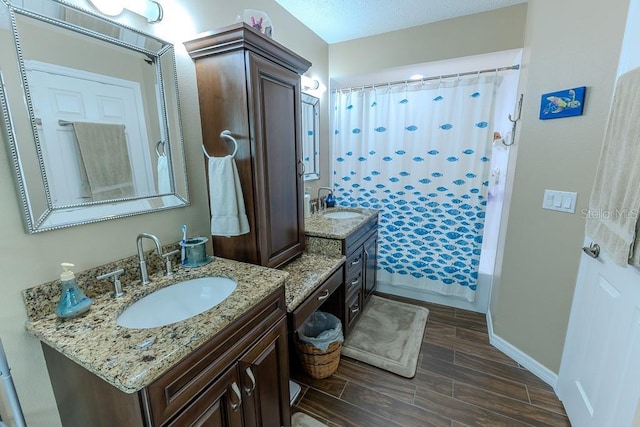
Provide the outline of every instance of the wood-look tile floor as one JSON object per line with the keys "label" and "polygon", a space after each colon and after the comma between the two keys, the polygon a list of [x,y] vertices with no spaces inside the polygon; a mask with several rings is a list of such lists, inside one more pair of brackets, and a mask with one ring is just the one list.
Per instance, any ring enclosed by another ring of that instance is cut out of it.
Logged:
{"label": "wood-look tile floor", "polygon": [[485,315],[449,307],[382,295],[426,307],[430,310],[415,377],[407,379],[351,359],[343,357],[336,373],[327,379],[316,380],[293,368],[291,375],[302,387],[302,391],[292,410],[304,412],[330,426],[414,426],[418,427],[435,426],[450,427],[473,426],[570,426],[562,404],[548,385],[489,344]]}

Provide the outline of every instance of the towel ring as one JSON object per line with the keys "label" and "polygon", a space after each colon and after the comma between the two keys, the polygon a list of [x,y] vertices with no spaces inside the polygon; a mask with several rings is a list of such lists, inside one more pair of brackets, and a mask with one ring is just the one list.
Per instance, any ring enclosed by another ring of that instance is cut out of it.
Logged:
{"label": "towel ring", "polygon": [[[165,149],[165,145],[164,141],[161,140],[156,143],[156,150],[155,150],[158,157],[161,157],[166,155]],[[160,147],[162,147],[162,152],[160,151]]]}
{"label": "towel ring", "polygon": [[236,154],[238,149],[238,145],[236,139],[232,136],[230,131],[229,130],[225,130],[221,132],[220,136],[224,139],[226,139],[230,141],[234,144],[234,150],[232,154],[230,155],[234,158]]}
{"label": "towel ring", "polygon": [[[220,137],[227,140],[231,141],[234,145],[234,149],[231,155],[234,158],[236,154],[238,149],[238,144],[235,138],[231,135],[231,131],[227,130],[225,130],[220,133]],[[207,158],[211,158],[207,152],[205,147],[203,143],[202,148],[202,149]]]}

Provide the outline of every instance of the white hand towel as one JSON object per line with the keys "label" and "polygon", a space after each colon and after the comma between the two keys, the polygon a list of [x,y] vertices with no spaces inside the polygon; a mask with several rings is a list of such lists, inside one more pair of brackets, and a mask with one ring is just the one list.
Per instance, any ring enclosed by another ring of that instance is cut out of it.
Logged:
{"label": "white hand towel", "polygon": [[124,125],[83,122],[72,122],[78,146],[94,202],[98,201],[130,197],[135,197],[132,168],[129,156],[129,152]]}
{"label": "white hand towel", "polygon": [[618,265],[640,265],[640,237],[638,233],[640,226],[638,221],[640,206],[640,123],[640,68],[636,68],[620,76],[617,82],[607,124],[601,156],[589,205],[586,227],[586,234],[610,254]]}
{"label": "white hand towel", "polygon": [[171,186],[167,156],[162,155],[157,158],[158,191],[159,194],[167,194],[171,193]]}
{"label": "white hand towel", "polygon": [[250,231],[248,220],[246,213],[242,190],[235,161],[232,156],[226,156],[224,157],[210,157],[208,161],[209,187],[211,218],[211,234],[215,236],[236,236],[245,234]]}

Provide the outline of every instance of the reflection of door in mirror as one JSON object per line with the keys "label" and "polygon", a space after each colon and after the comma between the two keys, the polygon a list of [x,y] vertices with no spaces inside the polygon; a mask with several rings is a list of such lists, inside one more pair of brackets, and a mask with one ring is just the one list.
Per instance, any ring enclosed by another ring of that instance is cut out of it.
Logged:
{"label": "reflection of door in mirror", "polygon": [[[106,199],[97,191],[92,191],[83,169],[99,161],[103,167],[117,170],[125,167],[132,178],[133,191],[115,192],[104,194],[119,194],[123,197],[145,197],[156,193],[146,127],[139,125],[145,122],[140,85],[136,82],[34,61],[26,61],[26,68],[44,161],[53,204],[57,206],[76,204]],[[100,153],[97,147],[98,141],[88,141],[86,145],[96,144],[96,150],[86,149],[81,153],[82,141],[78,141],[73,126],[74,122],[124,125],[125,133],[124,146],[118,146],[117,139],[107,143],[111,150],[100,159],[87,159],[93,152]],[[123,158],[130,164],[109,164]],[[125,150],[125,156],[118,156],[118,150]]]}

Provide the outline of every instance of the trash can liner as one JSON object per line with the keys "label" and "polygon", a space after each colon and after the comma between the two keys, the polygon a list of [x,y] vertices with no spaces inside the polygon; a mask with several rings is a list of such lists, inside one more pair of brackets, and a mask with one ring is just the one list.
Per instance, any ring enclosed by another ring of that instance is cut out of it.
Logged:
{"label": "trash can liner", "polygon": [[322,351],[326,351],[330,344],[334,342],[343,342],[344,340],[342,329],[342,325],[339,319],[333,314],[317,311],[310,315],[308,319],[304,322],[298,330],[298,339],[302,342],[310,344]]}

